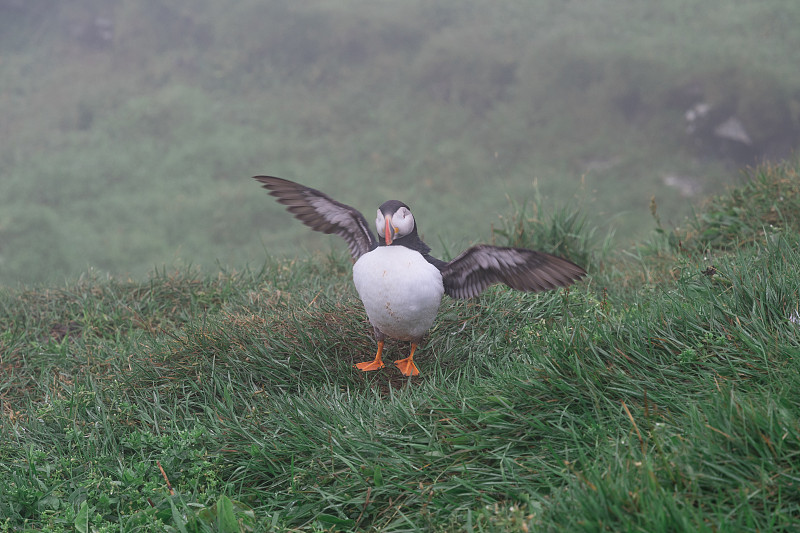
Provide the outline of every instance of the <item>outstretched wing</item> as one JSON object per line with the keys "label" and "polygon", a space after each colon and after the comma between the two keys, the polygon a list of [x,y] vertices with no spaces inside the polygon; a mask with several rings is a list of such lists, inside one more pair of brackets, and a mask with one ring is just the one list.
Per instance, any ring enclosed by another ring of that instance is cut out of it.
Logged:
{"label": "outstretched wing", "polygon": [[354,261],[378,245],[374,235],[369,231],[366,219],[360,212],[351,207],[336,201],[320,191],[281,178],[265,176],[255,176],[254,179],[262,183],[264,188],[281,203],[287,206],[287,210],[292,213],[295,217],[314,230],[327,234],[337,234],[346,240],[352,257]]}
{"label": "outstretched wing", "polygon": [[440,268],[446,293],[453,298],[470,298],[478,295],[488,286],[499,283],[503,283],[514,289],[529,292],[539,292],[568,286],[586,275],[585,270],[571,262],[556,256],[532,250],[484,245],[477,245],[467,250],[456,258]]}

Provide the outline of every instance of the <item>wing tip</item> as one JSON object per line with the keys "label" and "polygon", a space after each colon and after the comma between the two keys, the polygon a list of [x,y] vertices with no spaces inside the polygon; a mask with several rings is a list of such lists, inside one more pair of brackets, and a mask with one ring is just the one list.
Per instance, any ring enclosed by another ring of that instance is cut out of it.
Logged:
{"label": "wing tip", "polygon": [[298,184],[282,178],[271,176],[258,175],[251,178],[261,183],[262,188],[269,190],[273,196],[282,186],[288,190],[297,188]]}

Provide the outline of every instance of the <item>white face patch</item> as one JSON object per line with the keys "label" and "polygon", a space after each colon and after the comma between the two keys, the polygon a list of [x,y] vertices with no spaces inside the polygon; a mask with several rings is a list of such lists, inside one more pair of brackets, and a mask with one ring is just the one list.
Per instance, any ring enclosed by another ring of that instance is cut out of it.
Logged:
{"label": "white face patch", "polygon": [[[399,238],[411,233],[415,226],[414,217],[408,208],[404,207],[400,207],[391,217],[391,221],[392,229],[394,233],[393,238]],[[377,210],[376,222],[376,229],[379,235],[384,235],[386,222],[384,214],[379,210]]]}
{"label": "white face patch", "polygon": [[414,218],[410,210],[405,207],[400,207],[392,217],[392,224],[397,229],[395,237],[398,238],[410,234],[413,230],[415,225]]}
{"label": "white face patch", "polygon": [[376,223],[376,227],[378,235],[383,235],[385,228],[385,218],[383,214],[380,210],[377,210],[377,215],[375,223]]}

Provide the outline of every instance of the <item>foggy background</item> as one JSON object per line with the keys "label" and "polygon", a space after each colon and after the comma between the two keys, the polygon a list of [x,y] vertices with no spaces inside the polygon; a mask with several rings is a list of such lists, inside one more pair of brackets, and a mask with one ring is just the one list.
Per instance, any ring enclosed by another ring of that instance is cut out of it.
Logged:
{"label": "foggy background", "polygon": [[315,235],[289,215],[250,178],[258,174],[276,175],[314,187],[361,210],[371,222],[376,207],[387,199],[401,199],[413,208],[422,233],[437,255],[455,254],[470,243],[489,240],[491,224],[537,194],[545,207],[576,206],[605,230],[613,227],[619,246],[627,246],[653,229],[649,200],[655,195],[662,223],[679,225],[694,203],[743,179],[742,166],[790,157],[800,138],[800,3],[794,1],[675,0],[670,2],[529,0],[516,2],[307,0],[299,2],[241,0],[101,1],[0,0],[0,284],[62,281],[85,272],[140,277],[155,269],[259,266],[267,257],[346,248],[333,237]]}

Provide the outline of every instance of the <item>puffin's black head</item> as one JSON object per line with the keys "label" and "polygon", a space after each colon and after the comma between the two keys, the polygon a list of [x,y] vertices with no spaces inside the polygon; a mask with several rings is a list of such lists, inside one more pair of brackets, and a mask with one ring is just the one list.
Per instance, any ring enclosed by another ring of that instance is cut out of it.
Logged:
{"label": "puffin's black head", "polygon": [[417,233],[415,221],[409,207],[402,202],[395,200],[389,200],[381,205],[377,211],[376,226],[377,232],[384,244],[391,245],[394,241],[407,236],[412,236],[416,237]]}

